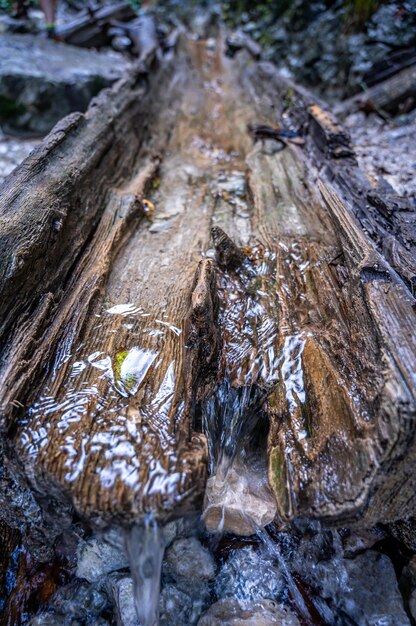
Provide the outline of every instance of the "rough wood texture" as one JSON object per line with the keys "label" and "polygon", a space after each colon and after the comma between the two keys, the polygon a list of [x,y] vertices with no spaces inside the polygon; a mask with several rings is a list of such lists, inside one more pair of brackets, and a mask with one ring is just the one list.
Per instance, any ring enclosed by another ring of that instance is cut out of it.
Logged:
{"label": "rough wood texture", "polygon": [[396,113],[401,109],[404,113],[414,108],[416,101],[416,66],[413,65],[388,78],[382,82],[377,84],[347,100],[339,106],[337,112],[343,115],[359,110],[367,112],[375,111],[382,113]]}
{"label": "rough wood texture", "polygon": [[[414,299],[396,273],[381,256],[354,216],[361,218],[363,226],[369,225],[363,218],[366,196],[371,190],[370,182],[365,180],[352,158],[322,160],[323,145],[317,145],[312,132],[307,143],[310,156],[318,167],[316,171],[307,164],[308,180],[317,182],[321,198],[333,223],[332,228],[340,249],[328,266],[336,267],[336,276],[327,282],[334,294],[325,287],[325,263],[320,262],[319,282],[313,272],[313,291],[301,287],[302,300],[309,300],[308,313],[324,322],[322,330],[306,340],[302,360],[306,385],[306,406],[302,407],[309,419],[317,420],[310,442],[297,434],[295,426],[286,421],[271,428],[270,480],[279,479],[274,483],[283,516],[309,512],[321,517],[345,521],[364,514],[367,522],[409,515],[414,504],[407,487],[400,491],[395,477],[401,476],[402,485],[408,484],[414,440],[411,434],[415,418],[415,342],[411,329],[414,323]],[[269,93],[273,85],[280,96],[291,86],[279,79],[270,66],[263,65],[260,73],[267,82],[265,89]],[[283,113],[289,121],[299,117],[300,101],[307,105],[309,100],[300,91]],[[372,218],[374,240],[383,242],[383,232],[377,220]],[[322,136],[331,136],[334,122],[321,119]],[[398,238],[405,234],[398,228]]]}
{"label": "rough wood texture", "polygon": [[[405,516],[414,505],[414,444],[416,347],[413,340],[414,300],[406,286],[377,249],[385,240],[376,219],[373,242],[359,224],[371,185],[359,174],[346,133],[312,96],[291,86],[269,65],[255,63],[243,51],[232,60],[223,56],[221,39],[213,50],[206,42],[189,42],[173,70],[162,69],[146,94],[137,92],[133,78],[118,86],[85,115],[66,123],[63,140],[57,132],[47,141],[59,143],[23,165],[3,191],[2,201],[16,217],[7,228],[9,248],[0,251],[10,264],[2,276],[5,354],[2,368],[3,404],[10,425],[15,417],[14,405],[23,405],[18,423],[10,433],[32,486],[41,493],[67,494],[81,514],[101,524],[118,517],[126,523],[150,511],[163,520],[200,505],[208,466],[206,438],[194,429],[205,430],[213,472],[224,453],[231,462],[245,453],[254,491],[267,469],[256,461],[267,456],[269,481],[281,516],[311,515],[337,523],[365,516],[365,524]],[[248,129],[252,123],[296,129],[306,138],[305,147],[282,144],[270,138],[253,143]],[[50,246],[50,207],[56,204],[65,215],[56,243]],[[69,151],[79,144],[85,170]],[[69,185],[63,172],[75,160]],[[397,477],[406,487],[397,494]],[[268,419],[268,443],[262,433]],[[14,258],[24,259],[18,272]],[[211,227],[217,255],[211,249]],[[401,276],[409,269],[402,259]]]}
{"label": "rough wood texture", "polygon": [[78,46],[97,47],[108,45],[109,39],[107,32],[112,25],[113,20],[130,20],[134,18],[136,14],[129,2],[120,2],[112,6],[106,6],[93,9],[89,8],[81,13],[70,22],[57,28],[57,35],[68,43]]}

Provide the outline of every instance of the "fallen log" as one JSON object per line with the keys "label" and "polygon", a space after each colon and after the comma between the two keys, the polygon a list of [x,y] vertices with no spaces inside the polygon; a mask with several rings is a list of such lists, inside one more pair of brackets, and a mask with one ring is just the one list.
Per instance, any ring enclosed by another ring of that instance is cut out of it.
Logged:
{"label": "fallen log", "polygon": [[136,17],[134,10],[129,2],[119,2],[118,4],[90,9],[84,11],[70,22],[56,28],[56,36],[68,43],[76,46],[93,47],[100,47],[109,44],[107,31],[111,26],[113,21],[117,20],[121,21],[130,20]]}
{"label": "fallen log", "polygon": [[345,101],[337,108],[337,114],[344,115],[360,110],[367,113],[372,112],[395,114],[399,112],[406,113],[415,107],[416,103],[416,66],[413,65],[375,85]]}
{"label": "fallen log", "polygon": [[[241,458],[250,458],[250,489],[267,475],[278,512],[284,520],[306,514],[339,525],[352,520],[366,525],[407,516],[414,506],[415,386],[414,299],[405,282],[406,258],[397,256],[403,280],[382,256],[383,232],[374,218],[374,241],[361,224],[371,186],[357,167],[349,141],[341,126],[311,95],[286,82],[272,66],[252,61],[244,52],[229,60],[223,55],[220,41],[214,50],[203,41],[193,41],[147,80],[133,75],[99,98],[84,116],[75,116],[58,126],[40,149],[4,184],[0,200],[0,215],[14,219],[1,222],[3,271],[0,276],[3,356],[0,370],[4,429],[19,457],[13,462],[42,500],[52,495],[70,503],[90,524],[131,523],[151,512],[161,522],[201,507],[208,470],[215,474],[223,460],[237,472]],[[254,121],[264,127],[293,129],[306,140],[304,145],[289,144],[282,150],[272,137],[254,144],[248,130]],[[234,529],[237,515],[229,514]]]}
{"label": "fallen log", "polygon": [[415,64],[416,62],[416,52],[414,47],[408,48],[400,48],[396,50],[390,50],[385,56],[385,57],[376,62],[364,73],[363,78],[364,83],[368,86],[371,87],[385,80],[404,69]]}

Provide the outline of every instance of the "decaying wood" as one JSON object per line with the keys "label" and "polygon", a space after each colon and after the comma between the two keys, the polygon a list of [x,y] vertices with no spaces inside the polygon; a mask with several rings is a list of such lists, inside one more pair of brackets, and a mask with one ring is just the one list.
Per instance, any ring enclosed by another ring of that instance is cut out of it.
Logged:
{"label": "decaying wood", "polygon": [[[331,320],[331,327],[346,319],[334,334],[325,332],[315,349],[306,352],[309,340],[305,343],[303,360],[307,394],[312,400],[309,414],[318,416],[318,437],[312,436],[312,446],[305,441],[301,452],[302,440],[287,423],[271,429],[270,479],[277,475],[280,480],[274,485],[281,493],[278,503],[286,516],[313,510],[319,516],[346,520],[352,516],[364,513],[368,522],[373,523],[381,513],[391,518],[409,515],[414,504],[407,491],[399,494],[395,476],[407,477],[414,443],[407,437],[415,418],[415,382],[414,371],[415,347],[411,328],[414,319],[413,296],[377,251],[371,239],[365,234],[353,215],[361,218],[363,226],[368,227],[362,216],[370,186],[351,158],[321,160],[322,148],[313,142],[306,144],[312,155],[318,155],[318,169],[311,179],[319,180],[319,190],[333,223],[342,256],[333,259],[329,265],[337,268],[338,295],[328,300],[324,295],[329,289],[315,286],[312,293],[331,304],[332,312],[321,317]],[[263,64],[262,73],[281,95],[290,87],[275,79],[271,68]],[[298,101],[286,108],[285,115],[290,121],[293,107],[294,120],[298,118],[299,100],[309,104],[303,93],[298,92]],[[373,218],[374,239],[383,240],[383,230]],[[331,133],[332,124],[330,120],[328,131],[323,127],[321,137]],[[311,303],[310,311],[317,313],[321,305]],[[280,441],[273,460],[273,441]],[[339,419],[343,416],[343,422],[334,427],[334,415]],[[404,449],[408,449],[407,462],[402,462]],[[326,127],[326,120],[321,117],[319,123]],[[342,343],[332,341],[344,335]],[[399,229],[397,237],[404,237]]]}
{"label": "decaying wood", "polygon": [[404,113],[414,108],[416,101],[416,65],[412,65],[396,74],[358,94],[342,103],[338,109],[338,114],[345,115],[360,110],[367,113],[375,111],[383,115],[384,113],[394,114],[400,111]]}
{"label": "decaying wood", "polygon": [[382,58],[377,61],[364,73],[363,78],[364,83],[370,87],[384,81],[395,74],[408,67],[416,63],[416,52],[414,47],[404,48],[398,47],[400,48],[391,50]]}
{"label": "decaying wood", "polygon": [[[4,270],[0,276],[3,316],[2,401],[4,420],[27,476],[35,490],[69,498],[80,514],[100,525],[117,518],[126,524],[148,512],[163,520],[200,506],[207,476],[207,440],[212,459],[222,451],[233,462],[244,448],[248,458],[267,457],[269,480],[281,518],[310,515],[336,523],[364,518],[365,524],[407,516],[414,506],[415,387],[414,300],[409,287],[408,245],[411,237],[379,202],[380,188],[366,180],[357,167],[347,134],[322,105],[278,75],[272,66],[252,61],[244,52],[231,59],[224,57],[220,40],[214,52],[203,42],[189,42],[175,60],[175,71],[165,61],[148,85],[133,77],[119,83],[82,116],[73,116],[56,129],[37,154],[24,163],[3,189],[0,204],[1,217],[14,216],[8,224],[2,221]],[[253,123],[290,129],[305,139],[305,145],[276,146],[274,138],[254,143],[248,129]],[[366,233],[369,196],[376,211],[387,211],[386,225],[372,218],[374,232]],[[261,435],[266,422],[270,425],[267,439]],[[382,254],[386,245],[391,252],[386,261]]]}
{"label": "decaying wood", "polygon": [[59,26],[56,31],[57,36],[62,38],[66,42],[73,45],[91,47],[99,47],[109,44],[107,31],[111,28],[113,20],[128,20],[133,19],[136,15],[130,3],[128,2],[121,2],[111,6],[101,6],[83,11],[75,18],[67,24]]}

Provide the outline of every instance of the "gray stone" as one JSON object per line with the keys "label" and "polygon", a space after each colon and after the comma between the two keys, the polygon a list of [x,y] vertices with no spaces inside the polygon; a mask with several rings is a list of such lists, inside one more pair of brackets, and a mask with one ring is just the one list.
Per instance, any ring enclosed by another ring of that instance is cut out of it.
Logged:
{"label": "gray stone", "polygon": [[60,615],[50,612],[42,612],[33,618],[28,622],[27,626],[80,626],[80,624],[77,620],[69,619],[65,616]]}
{"label": "gray stone", "polygon": [[250,603],[245,603],[239,602],[235,599],[227,598],[221,600],[210,607],[198,622],[198,626],[300,626],[299,622],[296,616],[286,607],[279,605],[273,601],[266,600]]}
{"label": "gray stone", "polygon": [[160,618],[159,620],[160,626],[181,626],[192,623],[191,619],[193,611],[193,603],[191,597],[183,591],[182,591],[172,584],[168,584],[163,589],[160,596]]}
{"label": "gray stone", "polygon": [[108,591],[113,600],[115,607],[115,614],[118,626],[140,626],[136,611],[134,599],[134,592],[133,581],[131,577],[114,574],[109,577],[107,584]]}
{"label": "gray stone", "polygon": [[276,502],[268,484],[267,473],[263,468],[259,471],[257,467],[245,466],[236,459],[224,477],[220,467],[216,474],[208,479],[206,488],[203,519],[207,529],[211,532],[230,532],[238,535],[247,536],[254,534],[258,527],[263,527],[272,522],[276,515]]}
{"label": "gray stone", "polygon": [[175,579],[182,578],[191,580],[204,581],[212,580],[215,576],[215,563],[213,557],[208,550],[204,548],[198,540],[194,537],[176,540],[167,550],[165,556],[164,572],[170,573]]}
{"label": "gray stone", "polygon": [[110,85],[121,76],[129,64],[122,55],[113,51],[99,52],[75,47],[30,35],[3,34],[0,40],[0,123],[6,132],[40,136],[46,134],[58,120],[73,111],[84,111],[92,98],[103,88]]}
{"label": "gray stone", "polygon": [[100,614],[108,605],[108,599],[106,594],[84,581],[75,580],[75,581],[59,589],[54,595],[49,603],[49,607],[53,609],[59,614],[76,619],[97,618]]}
{"label": "gray stone", "polygon": [[408,604],[409,610],[411,615],[414,620],[416,620],[416,587],[411,593]]}
{"label": "gray stone", "polygon": [[343,557],[343,549],[339,535],[336,531],[324,530],[312,536],[306,536],[301,539],[290,565],[291,570],[297,574],[324,599],[331,599],[335,597],[342,597],[348,585],[348,575],[345,565],[346,561]]}
{"label": "gray stone", "polygon": [[388,529],[392,536],[399,541],[405,544],[408,549],[412,551],[416,551],[416,517],[413,517],[406,520],[400,520],[396,522],[392,523],[388,525]]}
{"label": "gray stone", "polygon": [[373,551],[368,551],[350,560],[345,559],[345,566],[348,576],[348,584],[344,589],[338,600],[339,606],[354,622],[363,626],[410,626],[410,621],[404,610],[402,598],[399,589],[393,565],[387,556]]}
{"label": "gray stone", "polygon": [[345,536],[342,541],[344,549],[345,556],[352,556],[358,553],[371,548],[379,541],[387,537],[387,533],[381,528],[375,527],[376,528],[367,529],[356,532],[352,532]]}
{"label": "gray stone", "polygon": [[252,546],[232,551],[221,569],[215,581],[215,590],[218,598],[232,597],[240,601],[258,601],[263,599],[276,600],[282,600],[284,596],[285,580],[269,555],[262,550],[254,550]]}
{"label": "gray stone", "polygon": [[85,579],[91,583],[98,581],[100,578],[110,573],[129,568],[129,562],[126,554],[124,550],[118,546],[105,540],[104,538],[92,537],[86,541],[81,541],[78,550],[78,559],[76,573],[78,578]]}

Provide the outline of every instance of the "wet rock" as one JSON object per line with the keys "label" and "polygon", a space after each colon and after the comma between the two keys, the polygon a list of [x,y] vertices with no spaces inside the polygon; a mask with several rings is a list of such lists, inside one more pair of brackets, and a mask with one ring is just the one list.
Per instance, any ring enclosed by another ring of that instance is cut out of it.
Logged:
{"label": "wet rock", "polygon": [[413,517],[406,520],[401,520],[388,525],[388,529],[392,536],[396,539],[404,544],[408,549],[412,551],[416,551],[416,518]]}
{"label": "wet rock", "polygon": [[371,548],[378,542],[386,538],[387,534],[384,530],[376,526],[375,528],[363,530],[358,532],[349,532],[342,537],[342,541],[344,549],[345,556],[352,556],[358,553]]}
{"label": "wet rock", "polygon": [[57,502],[51,493],[46,504],[42,507],[29,488],[25,480],[5,461],[3,466],[1,458],[0,463],[0,519],[12,528],[19,530],[22,535],[24,545],[36,562],[45,562],[51,560],[54,555],[54,544],[58,536],[71,525],[72,511],[71,506]]}
{"label": "wet rock", "polygon": [[416,619],[416,556],[413,556],[408,563],[403,569],[399,581],[399,587],[408,610],[414,619]]}
{"label": "wet rock", "polygon": [[414,620],[416,620],[416,589],[414,589],[411,594],[408,605],[409,610],[411,615]]}
{"label": "wet rock", "polygon": [[28,622],[27,626],[80,626],[80,622],[76,620],[69,619],[65,616],[56,614],[51,612],[43,612],[38,615],[32,619]]}
{"label": "wet rock", "polygon": [[276,512],[276,503],[268,485],[266,471],[256,467],[244,467],[236,461],[228,471],[224,479],[219,472],[208,480],[205,499],[204,522],[208,530],[214,532],[220,530],[243,536],[247,536],[256,532],[256,528],[265,526],[275,518]]}
{"label": "wet rock", "polygon": [[42,612],[27,623],[27,626],[82,626],[86,625],[91,626],[110,626],[108,621],[100,617],[93,617],[90,619],[85,620],[73,619],[71,616],[59,614],[52,612]]}
{"label": "wet rock", "polygon": [[193,603],[191,597],[183,591],[182,591],[172,584],[168,584],[163,589],[160,596],[160,616],[159,620],[160,626],[181,626],[194,623],[191,619],[193,611]]}
{"label": "wet rock", "polygon": [[373,551],[368,551],[350,560],[345,560],[345,568],[348,575],[348,581],[338,602],[340,608],[348,617],[361,626],[374,626],[378,624],[385,626],[410,626],[410,621],[404,610],[402,598],[399,589],[393,565],[387,556]]}
{"label": "wet rock", "polygon": [[324,599],[331,599],[335,597],[342,596],[348,583],[348,577],[343,556],[343,549],[340,538],[337,532],[324,530],[312,536],[305,536],[299,543],[290,565],[292,572],[296,573],[311,587]]}
{"label": "wet rock", "polygon": [[65,615],[68,617],[76,619],[97,618],[108,605],[108,599],[106,594],[85,582],[76,580],[72,583],[61,588],[56,592],[49,603],[49,607],[53,609],[59,614]]}
{"label": "wet rock", "polygon": [[135,607],[134,598],[134,592],[133,581],[131,577],[114,574],[109,577],[107,585],[108,592],[114,603],[117,626],[140,626]]}
{"label": "wet rock", "polygon": [[265,600],[251,603],[241,603],[235,599],[227,598],[221,600],[210,607],[208,611],[204,614],[198,622],[198,626],[270,626],[274,625],[279,626],[299,626],[299,622],[296,616],[286,607],[281,606],[274,602]]}
{"label": "wet rock", "polygon": [[64,116],[73,111],[84,111],[92,97],[96,95],[102,88],[110,85],[119,78],[128,65],[123,56],[115,52],[100,52],[78,48],[29,35],[3,34],[0,43],[0,123],[6,132],[40,136],[45,134]]}
{"label": "wet rock", "polygon": [[285,581],[272,559],[264,550],[255,551],[252,546],[232,551],[224,564],[215,582],[215,591],[219,598],[231,597],[244,602],[251,602],[265,599],[274,600],[283,600],[285,596]]}
{"label": "wet rock", "polygon": [[193,537],[176,540],[167,550],[165,556],[165,560],[164,571],[168,571],[175,578],[183,578],[191,580],[207,581],[212,580],[215,576],[215,563],[213,557],[209,551],[202,546],[198,539]]}
{"label": "wet rock", "polygon": [[176,605],[178,612],[187,612],[187,620],[182,623],[195,624],[203,611],[208,607],[210,599],[210,591],[209,582],[215,578],[216,569],[212,554],[200,544],[197,538],[189,537],[176,540],[166,552],[162,570],[164,583],[161,598],[161,608],[166,616],[174,614]]}
{"label": "wet rock", "polygon": [[106,540],[105,538],[91,537],[89,540],[80,542],[78,550],[78,560],[76,572],[77,577],[86,580],[91,583],[98,581],[103,576],[107,574],[128,568],[129,564],[127,556],[123,548]]}

